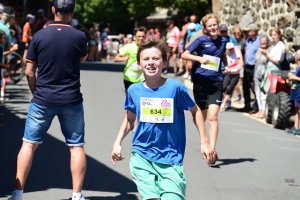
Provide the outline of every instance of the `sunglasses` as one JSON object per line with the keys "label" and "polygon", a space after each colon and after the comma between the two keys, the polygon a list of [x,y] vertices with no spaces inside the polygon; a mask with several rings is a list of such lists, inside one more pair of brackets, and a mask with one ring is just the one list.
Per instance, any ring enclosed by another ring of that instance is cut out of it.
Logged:
{"label": "sunglasses", "polygon": [[227,31],[220,31],[220,33],[227,33]]}
{"label": "sunglasses", "polygon": [[241,32],[234,32],[234,34],[241,34]]}
{"label": "sunglasses", "polygon": [[135,36],[138,38],[146,38],[146,36]]}

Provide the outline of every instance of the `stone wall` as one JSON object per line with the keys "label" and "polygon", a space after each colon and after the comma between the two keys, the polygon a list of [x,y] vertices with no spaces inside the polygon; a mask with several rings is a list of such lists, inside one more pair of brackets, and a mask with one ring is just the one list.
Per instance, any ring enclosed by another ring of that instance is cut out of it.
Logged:
{"label": "stone wall", "polygon": [[232,30],[235,25],[240,25],[241,28],[243,28],[249,24],[250,22],[254,22],[260,27],[259,34],[265,34],[269,35],[270,30],[275,27],[280,28],[282,32],[284,37],[284,41],[288,48],[288,49],[292,51],[291,45],[295,43],[300,45],[300,0],[212,0],[212,8],[213,12],[219,15],[221,22],[227,24],[230,34],[234,31]]}

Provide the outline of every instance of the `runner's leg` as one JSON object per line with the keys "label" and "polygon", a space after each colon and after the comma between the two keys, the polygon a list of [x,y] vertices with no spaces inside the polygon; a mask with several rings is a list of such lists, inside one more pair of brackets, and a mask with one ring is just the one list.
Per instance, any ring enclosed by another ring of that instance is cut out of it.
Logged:
{"label": "runner's leg", "polygon": [[217,138],[218,134],[218,127],[219,129],[218,122],[218,114],[220,106],[215,104],[210,104],[208,110],[208,117],[210,128],[209,127],[210,140],[210,144],[213,149],[216,149]]}

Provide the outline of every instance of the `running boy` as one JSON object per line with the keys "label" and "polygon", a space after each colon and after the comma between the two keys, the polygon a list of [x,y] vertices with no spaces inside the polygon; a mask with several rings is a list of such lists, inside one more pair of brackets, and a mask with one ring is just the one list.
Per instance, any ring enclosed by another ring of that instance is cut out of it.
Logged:
{"label": "running boy", "polygon": [[114,59],[115,62],[126,62],[126,65],[124,69],[124,82],[125,92],[127,92],[127,90],[131,84],[136,83],[137,83],[144,80],[144,77],[142,72],[137,65],[137,61],[136,57],[138,49],[138,45],[145,39],[147,30],[145,27],[139,27],[134,29],[134,42],[127,44],[121,48],[120,47],[119,52]]}
{"label": "running boy", "polygon": [[133,179],[137,186],[139,192],[144,199],[181,200],[185,199],[186,182],[182,164],[185,151],[186,140],[184,110],[190,110],[195,124],[200,134],[201,142],[201,151],[203,159],[210,165],[215,158],[216,152],[209,144],[201,111],[189,95],[187,89],[179,82],[175,80],[161,77],[162,71],[167,65],[167,56],[168,48],[164,41],[157,38],[152,38],[139,45],[139,49],[137,55],[138,64],[145,77],[145,81],[130,86],[126,95],[126,99],[124,107],[126,111],[125,119],[121,126],[117,137],[113,145],[113,149],[111,155],[111,161],[115,166],[115,161],[120,161],[124,159],[121,153],[121,143],[132,127],[137,116],[138,125],[134,133],[133,138],[132,152],[130,160],[130,168]]}
{"label": "running boy", "polygon": [[293,84],[290,96],[291,96],[291,100],[295,101],[294,102],[296,113],[294,123],[294,127],[288,130],[286,130],[286,132],[291,133],[295,135],[299,135],[300,133],[299,127],[300,117],[300,51],[299,49],[296,53],[295,58],[297,66],[296,75],[295,75],[292,73],[288,73],[288,78],[291,80],[296,82],[296,86],[294,87],[293,88],[294,84]]}

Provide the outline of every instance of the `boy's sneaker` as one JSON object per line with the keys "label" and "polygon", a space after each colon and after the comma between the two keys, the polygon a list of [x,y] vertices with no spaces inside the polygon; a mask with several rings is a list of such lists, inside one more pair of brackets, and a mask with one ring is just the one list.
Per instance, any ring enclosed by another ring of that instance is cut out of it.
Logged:
{"label": "boy's sneaker", "polygon": [[166,69],[164,69],[163,74],[166,74],[164,75],[168,74],[169,71]]}
{"label": "boy's sneaker", "polygon": [[90,200],[86,198],[85,198],[84,194],[83,196],[82,194],[80,198],[72,197],[72,200]]}
{"label": "boy's sneaker", "polygon": [[9,198],[7,199],[10,200],[22,200],[22,194],[17,194],[14,192],[12,192],[12,196]]}

